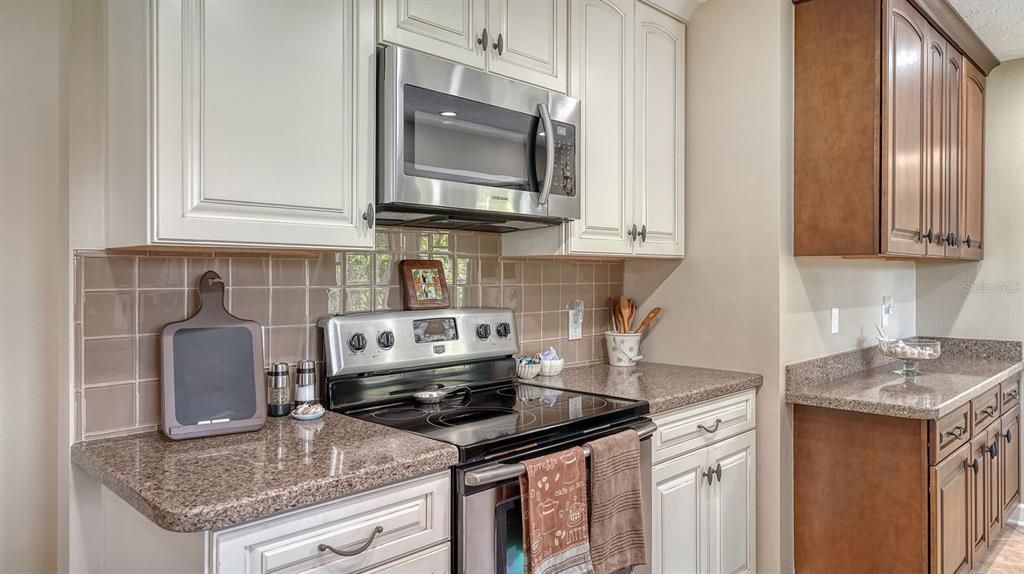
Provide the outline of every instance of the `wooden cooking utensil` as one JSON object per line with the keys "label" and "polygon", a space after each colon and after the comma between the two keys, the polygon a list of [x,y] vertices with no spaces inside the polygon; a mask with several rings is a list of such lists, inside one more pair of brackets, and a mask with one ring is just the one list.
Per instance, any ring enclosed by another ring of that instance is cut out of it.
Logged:
{"label": "wooden cooking utensil", "polygon": [[628,332],[629,327],[630,307],[630,302],[624,295],[620,295],[618,305],[618,309],[622,322],[622,332]]}
{"label": "wooden cooking utensil", "polygon": [[638,327],[634,332],[639,334],[649,327],[652,322],[661,314],[662,308],[658,307],[654,307],[645,317]]}

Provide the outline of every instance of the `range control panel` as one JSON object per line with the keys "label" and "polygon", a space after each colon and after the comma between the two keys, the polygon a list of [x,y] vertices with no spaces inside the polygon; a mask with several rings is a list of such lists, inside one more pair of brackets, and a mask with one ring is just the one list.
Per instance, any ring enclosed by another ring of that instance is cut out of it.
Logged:
{"label": "range control panel", "polygon": [[412,368],[427,368],[434,364],[448,364],[495,357],[509,356],[518,352],[518,337],[513,311],[509,309],[476,308],[421,311],[409,311],[331,316],[318,321],[324,347],[325,369],[328,377],[360,373],[381,372]]}

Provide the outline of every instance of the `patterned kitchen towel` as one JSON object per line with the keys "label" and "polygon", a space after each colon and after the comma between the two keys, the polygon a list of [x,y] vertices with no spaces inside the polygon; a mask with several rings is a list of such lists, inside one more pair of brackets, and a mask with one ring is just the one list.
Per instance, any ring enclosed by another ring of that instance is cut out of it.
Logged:
{"label": "patterned kitchen towel", "polygon": [[581,447],[575,447],[567,450],[524,461],[527,471],[520,479],[520,488],[522,495],[524,546],[526,557],[526,574],[586,574],[592,572],[588,531],[587,481],[585,456]]}
{"label": "patterned kitchen towel", "polygon": [[586,444],[591,450],[591,474],[590,478],[592,505],[590,526],[591,552],[595,574],[608,574],[638,565],[646,564],[645,527],[642,504],[639,441],[638,434],[633,430],[627,430]]}

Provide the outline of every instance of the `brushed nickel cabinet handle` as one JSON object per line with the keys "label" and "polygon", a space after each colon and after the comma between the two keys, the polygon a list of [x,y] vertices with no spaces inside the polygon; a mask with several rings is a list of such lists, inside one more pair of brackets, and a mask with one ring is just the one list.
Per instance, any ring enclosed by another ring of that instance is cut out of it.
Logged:
{"label": "brushed nickel cabinet handle", "polygon": [[368,549],[372,544],[377,536],[383,532],[383,527],[378,525],[375,528],[367,540],[359,547],[351,551],[339,550],[327,544],[319,544],[317,548],[320,553],[326,550],[343,557],[352,557],[360,554]]}
{"label": "brushed nickel cabinet handle", "polygon": [[950,430],[945,432],[944,435],[951,436],[956,439],[962,438],[966,430],[962,425],[958,425]]}
{"label": "brushed nickel cabinet handle", "polygon": [[716,418],[715,422],[710,428],[702,424],[698,424],[697,427],[699,429],[709,433],[713,433],[717,431],[722,421],[720,418]]}
{"label": "brushed nickel cabinet handle", "polygon": [[486,28],[484,28],[480,37],[477,38],[477,44],[480,45],[485,53],[488,48],[488,33]]}
{"label": "brushed nickel cabinet handle", "polygon": [[503,34],[499,33],[497,41],[491,46],[494,48],[499,56],[503,55],[503,46],[504,48],[503,39]]}

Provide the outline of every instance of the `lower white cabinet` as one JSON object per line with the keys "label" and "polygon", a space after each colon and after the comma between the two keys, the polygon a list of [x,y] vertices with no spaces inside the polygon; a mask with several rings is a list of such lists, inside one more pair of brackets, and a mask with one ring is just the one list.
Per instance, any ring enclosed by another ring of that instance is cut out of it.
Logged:
{"label": "lower white cabinet", "polygon": [[[652,474],[652,571],[664,574],[744,573],[756,571],[755,547],[756,539],[755,495],[756,491],[756,430],[749,430],[743,433],[665,460],[654,466]],[[681,412],[691,408],[700,409],[701,404],[656,416],[655,421],[678,417]]]}

